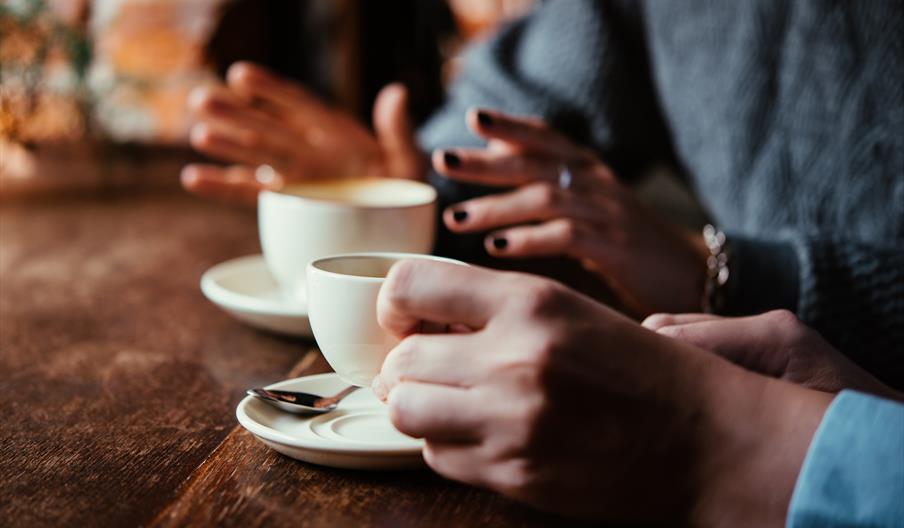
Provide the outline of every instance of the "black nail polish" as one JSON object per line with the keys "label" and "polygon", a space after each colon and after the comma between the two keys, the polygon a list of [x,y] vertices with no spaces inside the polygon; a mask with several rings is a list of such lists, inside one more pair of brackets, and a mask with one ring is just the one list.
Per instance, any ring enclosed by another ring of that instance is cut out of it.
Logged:
{"label": "black nail polish", "polygon": [[460,223],[464,221],[468,218],[468,214],[467,211],[461,210],[457,210],[453,212],[453,218],[456,222]]}
{"label": "black nail polish", "polygon": [[492,242],[495,249],[502,250],[507,247],[508,243],[507,239],[503,237],[495,237]]}
{"label": "black nail polish", "polygon": [[456,168],[460,167],[461,163],[460,157],[456,154],[447,150],[444,154],[444,161],[446,166],[450,168]]}
{"label": "black nail polish", "polygon": [[493,123],[493,118],[488,114],[482,111],[478,111],[477,115],[477,119],[480,125],[487,127],[491,126]]}

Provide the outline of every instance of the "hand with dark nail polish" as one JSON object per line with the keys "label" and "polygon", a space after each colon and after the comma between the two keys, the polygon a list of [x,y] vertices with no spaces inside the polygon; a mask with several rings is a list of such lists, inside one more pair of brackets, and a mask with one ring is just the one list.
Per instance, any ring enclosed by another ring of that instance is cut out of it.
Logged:
{"label": "hand with dark nail polish", "polygon": [[[594,152],[535,117],[510,115],[499,109],[473,107],[466,112],[465,123],[475,135],[486,142],[485,147],[448,146],[432,151],[432,161],[436,171],[452,181],[499,188],[500,192],[450,204],[443,216],[444,225],[457,235],[477,235],[487,256],[499,259],[562,257],[573,259],[616,290],[627,310],[639,316],[655,312],[688,312],[699,307],[700,292],[699,281],[709,253],[700,234],[689,233],[660,219],[635,194],[632,189],[621,184],[612,170]],[[616,240],[631,240],[630,244],[612,243]],[[618,215],[611,214],[617,205]]]}

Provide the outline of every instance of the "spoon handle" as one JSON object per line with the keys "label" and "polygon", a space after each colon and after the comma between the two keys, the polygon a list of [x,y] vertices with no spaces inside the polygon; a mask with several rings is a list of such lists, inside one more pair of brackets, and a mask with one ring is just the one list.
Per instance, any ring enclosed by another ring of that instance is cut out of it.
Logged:
{"label": "spoon handle", "polygon": [[340,401],[353,392],[359,389],[360,387],[352,385],[344,389],[335,395],[321,398],[314,402],[313,406],[318,408],[331,406],[339,403]]}

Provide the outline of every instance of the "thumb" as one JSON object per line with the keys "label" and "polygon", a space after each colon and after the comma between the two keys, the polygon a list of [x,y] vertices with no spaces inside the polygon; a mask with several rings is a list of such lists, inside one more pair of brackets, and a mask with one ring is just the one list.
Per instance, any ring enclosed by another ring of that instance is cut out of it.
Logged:
{"label": "thumb", "polygon": [[383,88],[379,93],[374,104],[373,115],[373,120],[377,138],[386,161],[387,169],[387,176],[400,178],[413,179],[422,178],[425,165],[425,159],[416,142],[412,123],[407,113],[408,101],[408,90],[400,83],[392,83]]}

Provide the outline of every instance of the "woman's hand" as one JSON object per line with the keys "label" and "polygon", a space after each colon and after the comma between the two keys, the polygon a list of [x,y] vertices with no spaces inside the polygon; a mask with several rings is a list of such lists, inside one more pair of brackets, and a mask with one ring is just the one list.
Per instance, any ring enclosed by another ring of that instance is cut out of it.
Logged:
{"label": "woman's hand", "polygon": [[[391,422],[402,432],[425,439],[424,458],[433,469],[446,477],[495,490],[545,510],[600,520],[704,525],[757,526],[781,525],[808,444],[832,396],[753,374],[701,349],[655,334],[611,310],[552,281],[532,276],[416,260],[401,262],[392,268],[378,298],[378,319],[386,330],[403,340],[388,355],[374,384],[375,394],[388,401]],[[452,334],[425,334],[412,332],[444,325],[457,329]]]}
{"label": "woman's hand", "polygon": [[434,151],[432,161],[437,171],[457,181],[518,188],[510,192],[471,200],[450,207],[444,214],[444,221],[450,230],[461,233],[491,231],[485,241],[487,252],[501,258],[517,258],[565,255],[576,259],[607,281],[629,308],[642,315],[657,311],[699,310],[705,276],[706,249],[701,237],[682,232],[660,220],[655,213],[640,203],[632,191],[619,183],[610,169],[588,150],[577,146],[538,120],[511,116],[485,110],[471,110],[466,118],[471,129],[489,142],[486,149],[451,149]]}
{"label": "woman's hand", "polygon": [[[412,127],[406,113],[407,95],[405,88],[398,84],[389,85],[381,91],[373,107],[376,136],[350,116],[327,106],[297,84],[281,78],[259,66],[248,63],[238,63],[229,68],[226,86],[198,89],[189,97],[189,106],[197,121],[190,132],[190,143],[199,151],[235,165],[226,168],[208,164],[192,164],[183,169],[182,179],[184,187],[195,193],[232,202],[255,203],[257,194],[262,189],[279,187],[292,180],[311,178],[328,178],[386,176],[415,179],[423,177],[426,161],[415,143]],[[263,164],[273,169],[258,170]]]}
{"label": "woman's hand", "polygon": [[834,393],[848,388],[904,401],[904,395],[879,381],[825,341],[820,334],[805,325],[790,311],[776,310],[758,316],[729,318],[705,314],[657,314],[649,317],[643,322],[643,326],[662,334],[716,353],[745,368],[772,377],[786,380],[812,389]]}

